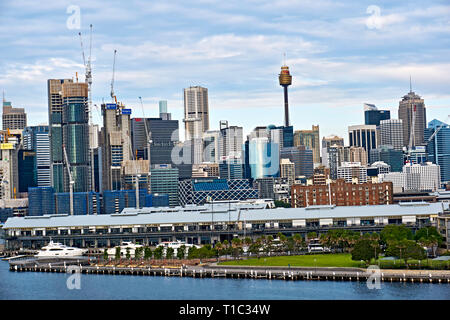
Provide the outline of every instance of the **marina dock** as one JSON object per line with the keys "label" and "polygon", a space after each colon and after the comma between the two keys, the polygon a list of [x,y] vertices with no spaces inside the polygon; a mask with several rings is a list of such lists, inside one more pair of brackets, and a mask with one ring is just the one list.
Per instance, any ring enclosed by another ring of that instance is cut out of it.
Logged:
{"label": "marina dock", "polygon": [[100,266],[93,264],[87,259],[44,259],[40,260],[25,258],[10,261],[10,271],[17,272],[37,272],[62,273],[79,272],[83,274],[123,275],[146,276],[186,277],[201,278],[259,279],[274,280],[287,280],[291,281],[304,280],[329,281],[371,281],[375,276],[379,276],[380,281],[395,282],[442,283],[450,283],[450,271],[446,270],[388,270],[382,269],[373,274],[371,270],[356,268],[331,268],[281,267],[231,266],[222,266],[213,264],[194,266],[121,266]]}

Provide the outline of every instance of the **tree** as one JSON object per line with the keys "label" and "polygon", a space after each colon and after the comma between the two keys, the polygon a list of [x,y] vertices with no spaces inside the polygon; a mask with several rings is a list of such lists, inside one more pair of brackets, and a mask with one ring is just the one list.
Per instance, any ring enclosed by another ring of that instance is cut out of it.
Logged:
{"label": "tree", "polygon": [[229,242],[228,240],[224,240],[223,242],[224,252],[225,254],[229,254],[229,249],[228,251],[229,247]]}
{"label": "tree", "polygon": [[166,259],[173,259],[174,253],[174,248],[168,247],[166,250]]}
{"label": "tree", "polygon": [[390,241],[388,247],[386,251],[386,255],[398,257],[404,260],[406,266],[408,267],[408,262],[407,264],[408,259],[415,259],[420,260],[426,258],[426,253],[424,249],[418,244],[415,241],[403,239],[398,241]]}
{"label": "tree", "polygon": [[241,252],[242,254],[242,243],[241,239],[237,238],[233,238],[232,241],[232,252],[235,257],[237,257]]}
{"label": "tree", "polygon": [[412,232],[410,229],[403,225],[388,225],[383,228],[383,229],[380,234],[381,238],[382,241],[387,244],[391,241],[410,240],[414,239],[413,238]]}
{"label": "tree", "polygon": [[147,260],[151,259],[152,255],[152,251],[150,247],[145,247],[144,250],[144,259]]}
{"label": "tree", "polygon": [[137,260],[141,258],[142,257],[143,247],[138,247],[140,248],[136,248],[135,251],[135,259]]}
{"label": "tree", "polygon": [[105,247],[103,254],[103,258],[105,261],[108,260],[108,252],[106,248]]}
{"label": "tree", "polygon": [[154,252],[153,252],[155,260],[156,259],[162,259],[163,254],[163,250],[164,250],[163,246],[157,246],[159,247],[155,248]]}
{"label": "tree", "polygon": [[313,238],[314,239],[317,238],[317,233],[315,232],[309,232],[308,234],[307,232],[306,240],[307,244],[309,244]]}
{"label": "tree", "polygon": [[291,204],[289,203],[284,202],[279,200],[275,200],[274,203],[275,207],[278,207],[291,208]]}
{"label": "tree", "polygon": [[418,230],[415,235],[415,239],[422,245],[428,248],[432,247],[433,255],[435,257],[437,248],[441,245],[443,241],[443,237],[441,235],[435,227],[425,227]]}
{"label": "tree", "polygon": [[373,258],[377,259],[378,257],[379,251],[379,247],[377,243],[375,244],[372,240],[368,239],[359,239],[355,244],[352,250],[352,260],[357,261],[358,261],[362,260],[366,262],[366,264],[370,264],[371,259]]}
{"label": "tree", "polygon": [[130,259],[131,258],[130,249],[131,248],[126,248],[126,259]]}
{"label": "tree", "polygon": [[181,245],[177,250],[177,258],[181,260],[184,259],[184,258],[186,254],[186,247],[185,245]]}
{"label": "tree", "polygon": [[294,233],[293,238],[295,244],[295,248],[298,250],[300,250],[304,245],[304,240],[302,236],[300,235],[302,234],[295,234]]}
{"label": "tree", "polygon": [[188,257],[189,259],[193,259],[198,258],[198,248],[194,246],[193,246],[189,248],[188,253]]}
{"label": "tree", "polygon": [[115,260],[119,260],[121,257],[121,249],[120,247],[116,247],[115,250]]}

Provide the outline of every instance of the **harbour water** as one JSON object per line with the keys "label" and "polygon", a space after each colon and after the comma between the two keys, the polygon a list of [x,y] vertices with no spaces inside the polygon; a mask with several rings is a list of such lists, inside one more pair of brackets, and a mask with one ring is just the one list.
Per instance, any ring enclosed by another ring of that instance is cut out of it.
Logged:
{"label": "harbour water", "polygon": [[60,273],[23,272],[10,272],[8,262],[0,261],[0,300],[34,299],[57,300],[61,299],[78,300],[91,299],[138,300],[142,299],[151,300],[223,300],[227,299],[240,300],[305,300],[332,300],[336,299],[377,300],[389,299],[396,300],[450,300],[450,284],[423,283],[381,282],[381,289],[369,289],[365,282],[327,281],[284,281],[280,280],[191,278],[114,275],[80,274],[80,289],[67,289],[67,280],[71,275]]}

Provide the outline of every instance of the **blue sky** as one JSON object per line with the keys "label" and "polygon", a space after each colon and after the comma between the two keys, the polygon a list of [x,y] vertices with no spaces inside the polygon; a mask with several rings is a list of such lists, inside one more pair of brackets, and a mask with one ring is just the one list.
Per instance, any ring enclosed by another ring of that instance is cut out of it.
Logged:
{"label": "blue sky", "polygon": [[[47,98],[46,79],[74,77],[77,71],[81,80],[85,80],[78,31],[82,31],[85,49],[88,43],[89,24],[93,23],[93,103],[100,105],[103,99],[109,101],[113,51],[117,48],[115,90],[118,100],[133,108],[134,116],[143,116],[138,97],[143,96],[145,116],[157,116],[157,100],[168,100],[168,107],[174,118],[181,120],[183,116],[183,88],[197,84],[209,88],[210,118],[211,129],[218,128],[219,120],[228,120],[230,124],[244,126],[244,133],[249,133],[256,125],[283,124],[283,94],[277,78],[285,51],[293,79],[290,89],[290,118],[295,129],[310,129],[312,124],[319,124],[321,136],[336,134],[347,138],[347,126],[363,123],[363,102],[372,103],[383,109],[390,109],[393,116],[397,117],[398,102],[409,90],[409,76],[412,76],[413,90],[425,99],[428,122],[434,118],[445,120],[450,111],[450,3],[446,1],[362,1],[354,2],[325,0],[219,1],[61,1],[1,0],[0,5],[0,90],[5,90],[7,100],[17,107],[26,107],[29,125],[47,123]],[[80,30],[66,27],[72,13],[66,11],[71,4],[80,7]],[[100,112],[94,108],[94,121],[100,123]]]}

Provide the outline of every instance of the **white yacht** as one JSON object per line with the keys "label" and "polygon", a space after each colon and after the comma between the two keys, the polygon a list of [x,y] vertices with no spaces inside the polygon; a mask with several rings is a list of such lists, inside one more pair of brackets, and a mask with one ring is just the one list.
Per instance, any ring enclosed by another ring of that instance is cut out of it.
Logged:
{"label": "white yacht", "polygon": [[[120,248],[121,256],[124,257],[126,257],[127,251],[127,249],[129,249],[129,253],[131,257],[134,257],[136,248],[140,248],[144,246],[143,245],[135,244],[131,242],[125,241],[119,246]],[[116,252],[116,247],[112,248],[107,249],[108,256],[113,257],[115,256]]]}
{"label": "white yacht", "polygon": [[87,249],[83,249],[72,247],[67,246],[60,243],[54,242],[51,240],[48,245],[41,248],[35,256],[36,257],[70,257],[81,256],[88,251]]}

